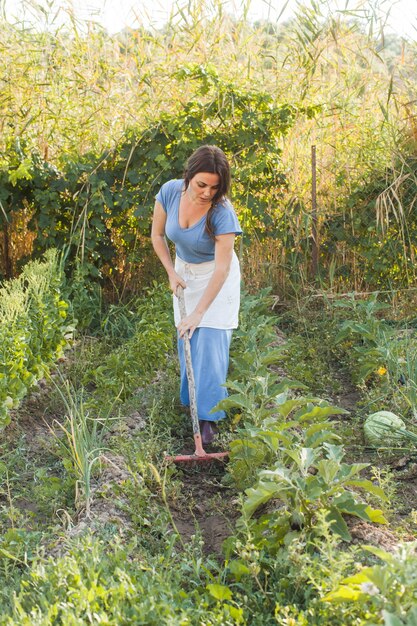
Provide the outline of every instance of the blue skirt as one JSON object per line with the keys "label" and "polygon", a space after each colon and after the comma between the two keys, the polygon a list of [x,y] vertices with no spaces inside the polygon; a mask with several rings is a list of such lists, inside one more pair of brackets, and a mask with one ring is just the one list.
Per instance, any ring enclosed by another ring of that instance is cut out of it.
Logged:
{"label": "blue skirt", "polygon": [[[225,418],[225,411],[209,412],[221,400],[227,397],[227,389],[223,386],[226,381],[229,362],[229,351],[232,335],[232,330],[228,330],[205,327],[198,327],[194,332],[190,342],[191,346],[191,356],[196,389],[197,412],[199,420],[216,421]],[[178,349],[181,375],[180,392],[180,400],[183,405],[189,406],[189,394],[184,353],[184,341],[178,337]]]}

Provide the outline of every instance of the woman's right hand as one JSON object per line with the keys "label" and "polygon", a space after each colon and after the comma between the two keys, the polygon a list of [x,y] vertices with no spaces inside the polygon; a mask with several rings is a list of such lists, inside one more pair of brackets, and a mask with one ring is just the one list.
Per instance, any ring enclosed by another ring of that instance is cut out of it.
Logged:
{"label": "woman's right hand", "polygon": [[177,289],[179,285],[184,289],[186,288],[186,284],[184,280],[182,279],[180,275],[175,272],[173,272],[173,273],[169,275],[169,281],[170,287],[175,296],[176,294],[177,296]]}

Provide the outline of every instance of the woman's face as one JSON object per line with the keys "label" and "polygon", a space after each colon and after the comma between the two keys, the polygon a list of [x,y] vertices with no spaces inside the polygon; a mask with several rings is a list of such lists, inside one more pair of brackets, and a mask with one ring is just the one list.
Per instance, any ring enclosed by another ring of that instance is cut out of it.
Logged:
{"label": "woman's face", "polygon": [[196,174],[190,181],[187,191],[192,201],[201,206],[210,205],[219,188],[220,180],[219,175],[211,173],[202,172]]}

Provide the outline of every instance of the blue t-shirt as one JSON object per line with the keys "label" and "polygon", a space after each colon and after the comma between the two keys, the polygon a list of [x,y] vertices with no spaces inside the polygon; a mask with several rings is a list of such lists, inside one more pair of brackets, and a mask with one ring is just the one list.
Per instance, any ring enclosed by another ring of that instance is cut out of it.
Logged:
{"label": "blue t-shirt", "polygon": [[[179,207],[184,181],[180,179],[173,179],[164,184],[156,196],[156,200],[161,204],[167,214],[167,219],[165,229],[166,236],[175,244],[176,254],[184,261],[190,263],[199,263],[214,260],[215,242],[206,231],[206,214],[198,222],[189,228],[182,228],[179,224]],[[212,216],[212,227],[215,235],[234,233],[238,235],[242,233],[236,214],[230,202],[226,200],[215,205]]]}

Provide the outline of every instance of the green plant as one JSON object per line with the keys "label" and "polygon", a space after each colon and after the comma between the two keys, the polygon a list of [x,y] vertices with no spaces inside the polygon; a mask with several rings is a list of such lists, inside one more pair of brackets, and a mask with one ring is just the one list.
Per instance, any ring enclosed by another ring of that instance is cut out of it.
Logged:
{"label": "green plant", "polygon": [[400,498],[401,493],[399,489],[399,483],[397,482],[395,473],[389,468],[385,468],[373,466],[371,468],[371,480],[381,487],[386,496],[386,500],[381,503],[380,498],[372,498],[372,494],[369,494],[369,499],[371,504],[375,504],[374,500],[378,500],[384,515],[392,522],[400,506],[401,499]]}
{"label": "green plant", "polygon": [[76,260],[74,269],[71,274],[70,278],[66,280],[64,287],[64,292],[69,302],[72,317],[76,322],[78,332],[86,332],[87,330],[91,333],[97,330],[100,326],[100,322],[103,306],[103,296],[101,286],[95,281],[91,280],[90,270],[86,265]]}
{"label": "green plant", "polygon": [[417,419],[417,348],[416,335],[414,329],[402,324],[397,331],[393,341],[392,352],[392,358],[387,361],[386,383],[391,387],[394,396],[393,401],[404,406],[404,412],[410,412],[413,419]]}
{"label": "green plant", "polygon": [[270,288],[261,290],[254,295],[246,291],[242,292],[241,304],[239,318],[239,327],[234,331],[231,349],[231,379],[244,379],[252,374],[263,376],[267,374],[269,366],[280,361],[283,357],[283,346],[273,344],[277,338],[276,333],[276,319],[272,314],[273,298],[270,293]]}
{"label": "green plant", "polygon": [[[239,407],[244,413],[246,427],[240,430],[241,437],[231,442],[230,464],[229,471],[235,482],[240,488],[252,485],[260,469],[268,467],[277,460],[286,461],[286,451],[301,445],[314,448],[326,441],[335,442],[340,439],[330,423],[324,420],[330,415],[342,414],[347,412],[318,399],[301,397],[295,398],[289,397],[289,381],[283,381],[279,385],[279,393],[265,394],[265,406],[250,405],[253,397],[243,400],[239,395],[233,394],[224,401],[230,407]],[[260,418],[255,421],[250,420],[253,415]],[[274,385],[272,392],[276,390]]]}
{"label": "green plant", "polygon": [[132,623],[153,626],[176,624],[206,623],[212,625],[232,626],[238,623],[243,623],[242,610],[235,606],[234,601],[220,598],[215,585],[216,581],[215,574],[210,571],[214,566],[201,567],[198,573],[191,569],[189,555],[176,555],[171,541],[155,558],[139,550],[134,538],[123,546],[118,538],[113,538],[110,546],[105,540],[87,535],[75,546],[70,546],[67,554],[61,557],[42,560],[26,573],[20,591],[14,596],[12,610],[0,618],[3,626],[31,624],[37,626],[48,623],[81,623],[96,622],[124,624]]}
{"label": "green plant", "polygon": [[349,605],[331,605],[320,600],[339,583],[342,579],[353,572],[361,553],[359,547],[350,544],[346,550],[340,543],[340,537],[331,532],[331,522],[325,520],[325,511],[317,511],[317,533],[313,536],[309,533],[301,532],[289,542],[281,546],[277,551],[271,552],[258,543],[256,536],[252,532],[251,525],[245,523],[237,535],[228,539],[226,543],[226,551],[227,579],[232,589],[238,589],[241,601],[248,604],[248,611],[254,623],[260,626],[264,623],[271,624],[278,624],[319,626],[323,624],[335,626],[360,625],[369,612],[361,606]]}
{"label": "green plant", "polygon": [[283,542],[303,529],[315,534],[317,510],[326,510],[326,519],[332,522],[332,530],[346,541],[352,539],[342,514],[356,516],[367,521],[386,524],[387,522],[381,511],[373,508],[361,500],[352,488],[372,493],[384,500],[385,496],[381,488],[375,485],[368,479],[359,478],[358,474],[368,465],[360,463],[350,465],[342,462],[344,454],[343,447],[326,442],[315,448],[301,446],[285,449],[285,456],[291,461],[285,465],[280,461],[276,462],[271,469],[260,471],[257,486],[246,490],[246,498],[243,504],[242,511],[244,517],[249,520],[258,508],[269,502],[275,502],[269,512],[252,523],[259,541],[270,549],[275,549]]}
{"label": "green plant", "polygon": [[89,373],[86,382],[93,381],[98,390],[96,395],[100,394],[113,397],[120,395],[121,399],[126,399],[140,386],[150,381],[156,370],[165,361],[166,357],[173,349],[174,327],[171,317],[171,310],[168,290],[162,285],[154,285],[146,291],[144,301],[138,306],[135,315],[134,333],[116,349],[104,358],[104,362]]}
{"label": "green plant", "polygon": [[[57,387],[59,393],[65,407],[66,419],[64,423],[55,420],[56,429],[49,427],[50,432],[54,435],[67,470],[74,474],[76,487],[75,504],[77,509],[85,507],[87,517],[90,517],[91,487],[91,479],[94,466],[100,462],[101,454],[105,451],[104,438],[109,428],[112,411],[114,407],[114,403],[107,408],[104,417],[90,416],[84,398],[84,390],[76,391],[68,381],[62,381],[62,387]],[[63,432],[63,436],[58,435],[59,430]]]}
{"label": "green plant", "polygon": [[345,319],[341,324],[340,329],[335,338],[336,343],[351,341],[351,346],[355,355],[357,374],[357,380],[365,381],[381,367],[386,365],[388,361],[393,360],[391,355],[394,345],[395,330],[386,320],[377,316],[379,312],[389,309],[389,304],[378,301],[377,294],[369,299],[357,301],[353,298],[348,301],[339,300],[334,303],[334,307],[343,309],[343,313],[349,309],[353,315],[353,319]]}
{"label": "green plant", "polygon": [[31,387],[48,372],[54,361],[62,355],[64,347],[69,344],[74,327],[66,322],[68,303],[61,298],[60,292],[62,276],[62,271],[57,252],[50,249],[45,255],[44,262],[32,261],[26,265],[19,278],[4,284],[0,290],[0,360],[2,364],[0,371],[0,427],[9,421],[9,409],[16,408]]}
{"label": "green plant", "polygon": [[[353,602],[369,608],[372,614],[381,616],[377,622],[386,626],[401,626],[405,624],[412,626],[417,618],[417,588],[416,565],[416,542],[406,544],[400,544],[396,553],[392,554],[372,546],[363,546],[366,550],[380,559],[383,563],[363,568],[357,573],[342,580],[338,588],[325,596],[322,601],[332,603],[346,603]],[[375,624],[375,618],[371,618],[366,624]]]}
{"label": "green plant", "polygon": [[[220,404],[225,408],[239,411],[240,438],[230,443],[229,474],[239,488],[246,488],[246,497],[243,502],[241,525],[249,525],[257,546],[273,552],[300,532],[314,534],[317,530],[317,518],[323,510],[334,532],[347,541],[351,538],[343,513],[355,515],[369,521],[387,523],[382,513],[361,501],[354,489],[359,489],[385,500],[383,490],[366,479],[357,476],[368,465],[359,463],[350,465],[343,462],[344,452],[343,446],[334,444],[340,440],[328,417],[347,412],[317,398],[291,397],[289,391],[302,385],[284,379],[278,383],[270,368],[282,351],[273,351],[268,359],[268,347],[258,340],[256,322],[245,333],[250,336],[254,368],[243,367],[239,373],[241,380],[228,381],[229,388],[234,392]],[[269,504],[267,512],[256,520],[252,519],[255,511]],[[245,335],[243,330],[242,337],[244,343]]]}
{"label": "green plant", "polygon": [[372,383],[380,389],[382,393],[381,400],[385,395],[385,401],[392,403],[394,412],[410,412],[414,418],[417,413],[417,356],[416,339],[414,329],[406,322],[395,322],[379,317],[379,312],[389,309],[391,305],[379,301],[376,293],[371,299],[357,302],[353,299],[347,302],[339,301],[335,302],[336,307],[343,310],[350,309],[353,319],[344,320],[335,339],[336,343],[344,344],[350,353],[349,357],[356,382],[361,383]]}

